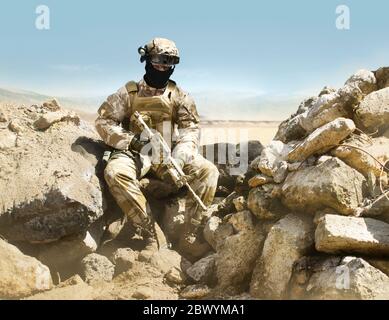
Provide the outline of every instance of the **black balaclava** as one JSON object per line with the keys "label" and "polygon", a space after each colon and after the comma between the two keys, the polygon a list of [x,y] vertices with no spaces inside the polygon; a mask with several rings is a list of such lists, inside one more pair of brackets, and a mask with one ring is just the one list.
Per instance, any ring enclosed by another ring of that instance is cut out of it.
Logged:
{"label": "black balaclava", "polygon": [[154,88],[160,89],[165,87],[168,83],[168,81],[174,70],[174,66],[169,69],[165,71],[160,71],[154,68],[149,60],[146,60],[146,63],[145,68],[146,72],[143,78],[147,84],[148,85]]}

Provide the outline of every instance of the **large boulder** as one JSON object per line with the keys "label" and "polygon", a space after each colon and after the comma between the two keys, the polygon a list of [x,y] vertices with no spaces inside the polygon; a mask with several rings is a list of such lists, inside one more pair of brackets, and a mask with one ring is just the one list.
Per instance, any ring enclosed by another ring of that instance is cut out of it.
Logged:
{"label": "large boulder", "polygon": [[268,146],[263,149],[260,156],[253,160],[253,161],[250,165],[251,169],[257,170],[268,176],[273,177],[279,169],[282,164],[282,162],[286,160],[289,153],[295,145],[293,144],[284,144],[282,141],[272,140]]}
{"label": "large boulder", "polygon": [[[18,120],[17,132],[7,132],[17,136],[17,143],[12,147],[1,153],[0,158],[4,170],[0,176],[0,192],[2,196],[0,202],[0,233],[8,239],[14,241],[27,241],[33,243],[45,243],[55,241],[64,237],[74,235],[85,232],[91,224],[99,219],[104,214],[102,187],[104,183],[102,176],[102,156],[105,146],[97,141],[98,137],[93,127],[82,121],[76,122],[63,119],[51,124],[44,132],[35,130],[34,122],[44,115],[48,115],[55,111],[41,107],[16,107],[6,105],[3,110],[10,122]],[[15,126],[10,126],[9,130],[15,130]]]}
{"label": "large boulder", "polygon": [[248,207],[253,214],[259,219],[272,220],[280,217],[285,213],[285,209],[279,199],[273,197],[272,191],[277,187],[273,184],[268,184],[261,187],[257,187],[250,190],[247,201]]}
{"label": "large boulder", "polygon": [[216,254],[212,254],[199,260],[186,270],[186,274],[194,281],[197,283],[212,284],[215,280],[215,262]]}
{"label": "large boulder", "polygon": [[324,267],[320,269],[310,277],[306,290],[307,296],[310,299],[341,300],[374,300],[389,299],[389,277],[379,270],[372,266],[363,259],[354,257],[344,257],[338,265],[334,265],[328,264]]}
{"label": "large boulder", "polygon": [[389,139],[385,137],[371,138],[363,136],[356,136],[347,140],[341,145],[334,149],[331,153],[343,161],[351,167],[357,170],[367,178],[371,171],[376,177],[380,177],[382,169],[381,165],[376,160],[380,161],[382,164],[389,160]]}
{"label": "large boulder", "polygon": [[211,246],[216,252],[218,247],[218,246],[223,243],[225,239],[233,234],[233,226],[229,223],[222,223],[222,220],[216,216],[212,216],[207,222],[204,228],[203,234],[205,239]]}
{"label": "large boulder", "polygon": [[309,281],[311,276],[316,273],[336,267],[341,263],[341,257],[335,256],[329,256],[313,255],[311,256],[305,256],[296,261],[293,267],[293,273],[289,285],[289,291],[288,298],[294,300],[309,299],[309,295],[306,290]]}
{"label": "large boulder", "polygon": [[227,288],[230,286],[238,286],[248,280],[254,267],[255,262],[260,253],[264,238],[263,232],[259,226],[257,226],[252,229],[242,231],[227,238],[219,246],[215,261],[218,284],[218,288]]}
{"label": "large boulder", "polygon": [[345,83],[345,86],[334,92],[322,95],[310,109],[301,115],[300,124],[309,134],[317,128],[340,117],[344,117],[348,118],[352,116],[353,108],[362,100],[364,96],[372,92],[376,87],[376,80],[374,75],[372,72],[365,70],[360,70]]}
{"label": "large boulder", "polygon": [[363,187],[365,180],[362,174],[353,169],[337,158],[328,158],[327,160],[315,166],[307,167],[289,174],[282,187],[282,200],[283,204],[293,210],[296,210],[314,213],[318,210],[329,207],[344,215],[351,215],[355,214],[363,198]]}
{"label": "large boulder", "polygon": [[355,121],[358,127],[368,132],[385,131],[389,126],[389,88],[385,88],[374,92],[365,97],[365,98],[359,105],[355,111]]}
{"label": "large boulder", "polygon": [[368,70],[364,69],[360,69],[354,74],[345,82],[345,86],[353,86],[359,88],[364,95],[367,95],[376,90],[377,90],[377,80],[374,73]]}
{"label": "large boulder", "polygon": [[318,128],[313,132],[305,139],[294,148],[288,155],[288,160],[293,162],[294,161],[302,161],[306,159],[310,156],[315,154],[324,153],[338,144],[352,133],[356,128],[354,123],[352,120],[344,118],[338,118]]}
{"label": "large boulder", "polygon": [[291,116],[291,117],[284,121],[279,125],[278,130],[273,140],[279,140],[283,142],[283,143],[287,143],[293,140],[298,140],[304,137],[306,133],[305,129],[301,125],[300,123],[302,115],[310,109],[316,102],[318,98],[316,97],[311,97],[304,100],[300,105],[297,112]]}
{"label": "large boulder", "polygon": [[382,67],[375,71],[375,76],[377,80],[377,87],[378,89],[382,89],[388,87],[389,87],[389,67]]}
{"label": "large boulder", "polygon": [[52,280],[49,268],[38,261],[38,260],[29,256],[25,255],[18,249],[14,246],[0,239],[0,270],[1,274],[0,279],[0,299],[10,299],[26,297],[41,291],[52,289]]}
{"label": "large boulder", "polygon": [[87,255],[96,251],[100,244],[100,241],[103,234],[103,221],[97,221],[91,225],[85,233],[82,233],[72,237],[68,237],[59,241],[49,243],[35,244],[30,246],[34,256],[38,258],[43,263],[49,267],[53,275],[59,273],[62,278],[66,278],[74,273],[78,273],[82,270],[80,268],[81,266],[80,261]]}
{"label": "large boulder", "polygon": [[315,239],[316,249],[321,252],[332,253],[346,252],[370,255],[389,255],[389,224],[372,218],[350,217],[329,214],[321,218],[315,233]]}
{"label": "large boulder", "polygon": [[262,254],[257,261],[252,277],[250,287],[250,294],[255,297],[260,298],[282,299],[286,297],[289,281],[291,277],[294,263],[309,251],[313,246],[313,224],[310,218],[293,214],[289,214],[274,224],[270,230],[264,243]]}

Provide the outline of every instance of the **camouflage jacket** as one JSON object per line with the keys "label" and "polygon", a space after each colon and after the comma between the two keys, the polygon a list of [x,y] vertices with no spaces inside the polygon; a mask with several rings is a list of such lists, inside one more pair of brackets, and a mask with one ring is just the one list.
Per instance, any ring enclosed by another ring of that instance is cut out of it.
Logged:
{"label": "camouflage jacket", "polygon": [[[126,130],[123,126],[123,122],[131,116],[130,96],[125,85],[115,93],[109,96],[103,103],[98,111],[98,117],[95,122],[95,126],[100,136],[107,145],[119,150],[127,150],[134,135],[131,131]],[[172,122],[176,124],[179,131],[179,135],[174,152],[177,156],[184,157],[197,153],[199,144],[200,135],[199,118],[194,100],[185,92],[180,87],[176,86],[171,97],[173,106]],[[137,94],[140,96],[150,96],[162,94],[164,90],[151,88],[142,79],[138,84],[139,90]]]}

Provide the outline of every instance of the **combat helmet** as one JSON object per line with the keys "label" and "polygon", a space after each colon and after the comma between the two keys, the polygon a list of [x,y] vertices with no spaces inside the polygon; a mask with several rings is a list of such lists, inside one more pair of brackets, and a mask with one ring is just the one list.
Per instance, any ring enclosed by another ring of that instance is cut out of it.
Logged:
{"label": "combat helmet", "polygon": [[175,65],[179,63],[180,59],[178,48],[174,42],[168,39],[162,38],[154,38],[148,43],[143,47],[138,47],[138,52],[141,56],[139,61],[143,62],[148,59],[153,63],[167,65]]}

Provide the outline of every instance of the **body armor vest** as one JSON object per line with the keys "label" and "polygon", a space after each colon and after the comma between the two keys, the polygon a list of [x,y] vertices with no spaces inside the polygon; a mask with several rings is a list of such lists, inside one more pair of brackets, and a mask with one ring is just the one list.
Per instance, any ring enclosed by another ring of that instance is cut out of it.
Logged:
{"label": "body armor vest", "polygon": [[129,130],[136,134],[140,133],[140,129],[136,127],[136,123],[134,120],[134,112],[136,111],[140,113],[143,119],[150,128],[159,132],[165,139],[169,145],[172,138],[174,128],[174,124],[172,120],[173,112],[173,102],[171,96],[175,88],[175,82],[169,81],[164,93],[158,96],[142,97],[138,97],[138,88],[136,83],[131,81],[126,86],[127,89],[130,96],[129,102],[130,104],[129,108],[130,112],[129,117]]}

